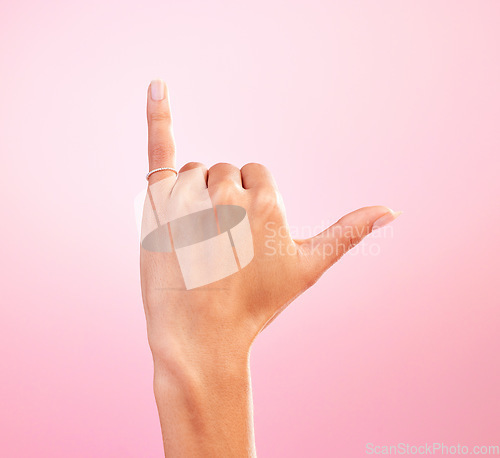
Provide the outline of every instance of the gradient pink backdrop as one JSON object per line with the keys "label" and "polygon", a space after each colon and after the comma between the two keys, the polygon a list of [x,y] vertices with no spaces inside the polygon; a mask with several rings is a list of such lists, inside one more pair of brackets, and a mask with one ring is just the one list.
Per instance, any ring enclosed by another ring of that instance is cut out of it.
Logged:
{"label": "gradient pink backdrop", "polygon": [[496,1],[196,1],[44,2],[11,0],[0,4],[0,157],[2,202],[0,456],[9,457],[160,457],[163,450],[152,390],[152,370],[139,287],[138,246],[132,200],[145,184],[146,160],[145,95],[150,78],[162,77],[169,83],[174,113],[179,165],[187,161],[247,163],[263,162],[272,170],[283,193],[291,226],[303,229],[330,224],[350,210],[369,204],[385,204],[405,213],[394,225],[393,237],[367,239],[362,246],[380,248],[380,255],[348,255],[258,338],[252,353],[257,448],[260,457],[363,457],[367,441],[380,444],[437,442],[471,444],[500,444],[499,244],[500,2]]}

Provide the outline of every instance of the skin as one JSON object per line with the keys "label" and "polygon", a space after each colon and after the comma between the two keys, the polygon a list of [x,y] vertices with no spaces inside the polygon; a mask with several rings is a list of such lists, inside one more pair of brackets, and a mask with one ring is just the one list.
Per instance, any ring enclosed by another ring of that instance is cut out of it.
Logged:
{"label": "skin", "polygon": [[[186,290],[179,269],[175,253],[149,252],[141,247],[141,282],[148,336],[154,363],[154,392],[159,414],[166,457],[233,457],[256,456],[254,440],[249,357],[252,343],[261,331],[299,295],[314,284],[328,268],[376,227],[392,222],[399,214],[383,206],[364,207],[347,215],[321,234],[311,239],[293,240],[288,230],[283,203],[272,174],[261,164],[250,163],[240,169],[230,164],[217,164],[208,169],[203,164],[191,162],[182,167],[180,172],[195,168],[203,170],[213,204],[234,204],[246,208],[252,232],[255,256],[248,266],[234,274],[204,287]],[[175,147],[172,128],[172,120],[166,87],[162,81],[155,81],[149,86],[147,107],[149,168],[175,167]],[[271,255],[264,242],[270,238],[265,226],[270,223],[280,232],[273,234],[273,243],[283,248]],[[168,171],[154,173],[149,180],[150,185],[174,174]]]}

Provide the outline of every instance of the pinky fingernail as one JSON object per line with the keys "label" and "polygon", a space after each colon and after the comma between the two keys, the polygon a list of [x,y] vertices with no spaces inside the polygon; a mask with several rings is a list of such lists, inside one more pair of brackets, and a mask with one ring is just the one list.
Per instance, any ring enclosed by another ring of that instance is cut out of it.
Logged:
{"label": "pinky fingernail", "polygon": [[165,97],[165,85],[163,81],[161,80],[153,80],[150,85],[150,91],[152,100],[156,101],[160,101],[164,99]]}

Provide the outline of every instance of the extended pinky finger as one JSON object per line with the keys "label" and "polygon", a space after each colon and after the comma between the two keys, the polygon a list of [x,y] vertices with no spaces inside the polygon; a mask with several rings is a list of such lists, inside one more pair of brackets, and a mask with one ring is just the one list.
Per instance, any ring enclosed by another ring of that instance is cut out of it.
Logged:
{"label": "extended pinky finger", "polygon": [[[163,167],[170,167],[175,168],[175,145],[172,126],[172,119],[167,88],[165,83],[161,80],[153,80],[150,85],[148,91],[147,113],[148,127],[148,147],[149,171]],[[150,182],[164,178],[174,172],[164,171],[151,175]]]}

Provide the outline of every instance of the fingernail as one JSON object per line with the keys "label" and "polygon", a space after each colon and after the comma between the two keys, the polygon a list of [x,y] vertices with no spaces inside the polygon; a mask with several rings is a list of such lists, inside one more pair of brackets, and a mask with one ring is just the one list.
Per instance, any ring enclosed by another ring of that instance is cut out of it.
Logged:
{"label": "fingernail", "polygon": [[375,230],[380,228],[392,222],[403,213],[400,211],[395,212],[391,210],[389,212],[385,214],[374,222],[372,226],[372,230]]}
{"label": "fingernail", "polygon": [[165,97],[165,85],[163,81],[161,80],[152,80],[150,86],[150,92],[152,100],[157,101],[163,100]]}

